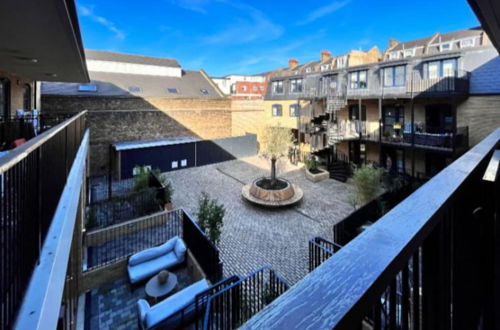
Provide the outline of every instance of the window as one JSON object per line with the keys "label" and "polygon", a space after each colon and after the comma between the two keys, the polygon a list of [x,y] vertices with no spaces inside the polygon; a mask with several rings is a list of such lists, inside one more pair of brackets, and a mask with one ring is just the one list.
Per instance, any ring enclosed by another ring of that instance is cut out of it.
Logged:
{"label": "window", "polygon": [[290,82],[290,93],[301,93],[302,91],[302,79],[291,79]]}
{"label": "window", "polygon": [[350,79],[350,88],[353,89],[362,89],[367,88],[367,70],[362,71],[351,72],[349,75]]}
{"label": "window", "polygon": [[259,87],[256,85],[253,85],[252,89],[255,93],[256,92],[259,90]]}
{"label": "window", "polygon": [[82,84],[78,86],[78,91],[81,92],[97,92],[97,85],[93,84]]}
{"label": "window", "polygon": [[463,48],[474,47],[475,43],[475,39],[473,38],[468,38],[470,39],[466,39],[460,40],[460,48]]}
{"label": "window", "polygon": [[248,86],[245,85],[241,86],[241,90],[242,92],[246,92],[247,91],[247,87]]}
{"label": "window", "polygon": [[272,90],[273,94],[283,94],[283,81],[273,81],[272,84]]}
{"label": "window", "polygon": [[306,69],[306,73],[310,73],[312,70],[312,68],[311,67],[307,67]]}
{"label": "window", "polygon": [[291,104],[289,107],[289,117],[299,117],[299,109],[300,109],[298,104]]}
{"label": "window", "polygon": [[337,68],[343,68],[347,66],[347,62],[348,58],[347,55],[343,55],[345,56],[338,57],[337,60]]}
{"label": "window", "polygon": [[278,117],[282,116],[282,105],[278,104],[273,104],[272,107],[272,116],[274,117]]}
{"label": "window", "polygon": [[129,92],[135,93],[139,93],[142,92],[142,91],[141,87],[135,86],[131,86],[128,88]]}
{"label": "window", "polygon": [[457,59],[449,59],[445,60],[435,61],[424,63],[424,79],[433,79],[443,77],[447,77],[456,76],[457,72]]}
{"label": "window", "polygon": [[444,51],[448,51],[452,49],[452,43],[443,43],[439,45],[439,49],[441,52]]}
{"label": "window", "polygon": [[25,84],[23,87],[23,109],[26,111],[30,111],[32,107],[31,104],[31,87],[29,84]]}
{"label": "window", "polygon": [[181,159],[181,167],[186,167],[187,165],[187,159],[183,159],[182,161]]}
{"label": "window", "polygon": [[329,64],[322,64],[321,67],[321,71],[325,71],[329,70]]}
{"label": "window", "polygon": [[[358,120],[359,118],[359,106],[357,105],[352,105],[350,106],[349,107],[349,120]],[[363,105],[361,107],[361,119],[362,121],[366,121],[366,107],[367,106]]]}
{"label": "window", "polygon": [[204,95],[208,95],[209,93],[207,89],[200,89],[200,92]]}
{"label": "window", "polygon": [[178,161],[172,161],[171,164],[171,168],[174,169],[178,168]]}
{"label": "window", "polygon": [[259,90],[260,88],[260,91],[264,91],[265,89],[265,87],[264,86],[260,86]]}
{"label": "window", "polygon": [[399,58],[399,52],[395,51],[396,52],[392,52],[388,53],[388,56],[389,60],[394,60]]}
{"label": "window", "polygon": [[404,65],[399,66],[387,67],[383,69],[383,81],[384,87],[392,87],[403,86],[405,83],[405,74],[406,69]]}
{"label": "window", "polygon": [[404,58],[411,57],[415,56],[415,49],[408,49],[403,51],[403,56]]}
{"label": "window", "polygon": [[8,117],[10,114],[10,99],[9,101],[10,93],[10,81],[6,78],[1,78],[0,76],[0,117],[5,116],[3,117]]}
{"label": "window", "polygon": [[177,88],[167,88],[167,93],[172,94],[177,94],[178,92]]}

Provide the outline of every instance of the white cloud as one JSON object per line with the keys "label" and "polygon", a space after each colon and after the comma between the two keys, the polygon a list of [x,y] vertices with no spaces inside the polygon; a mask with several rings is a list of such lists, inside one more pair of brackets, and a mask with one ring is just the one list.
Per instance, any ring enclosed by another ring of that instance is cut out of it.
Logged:
{"label": "white cloud", "polygon": [[80,15],[89,18],[93,21],[98,23],[106,28],[115,35],[116,38],[120,40],[124,40],[126,37],[126,33],[116,27],[114,23],[110,21],[106,18],[102,16],[96,15],[94,12],[93,6],[87,6],[79,5],[78,7]]}
{"label": "white cloud", "polygon": [[308,24],[317,20],[325,16],[333,13],[339,10],[348,4],[351,0],[346,0],[338,1],[338,0],[330,3],[324,6],[318,8],[312,11],[304,20],[297,23],[297,25],[303,25]]}

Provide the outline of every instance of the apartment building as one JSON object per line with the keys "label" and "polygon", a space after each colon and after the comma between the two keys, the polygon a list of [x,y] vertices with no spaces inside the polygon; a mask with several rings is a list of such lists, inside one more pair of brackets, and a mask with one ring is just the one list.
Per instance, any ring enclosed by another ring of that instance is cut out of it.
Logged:
{"label": "apartment building", "polygon": [[230,96],[234,100],[261,100],[266,93],[267,85],[267,74],[260,74],[256,75],[227,75],[223,77],[211,77],[213,81],[226,96]]}
{"label": "apartment building", "polygon": [[[498,126],[500,116],[494,105],[500,94],[497,82],[500,68],[500,60],[486,33],[480,27],[448,33],[438,33],[422,39],[405,42],[390,39],[388,48],[377,58],[343,66],[342,57],[336,57],[336,67],[320,66],[319,72],[297,72],[298,77],[285,79],[291,91],[297,78],[302,85],[294,99],[301,105],[299,132],[303,152],[312,152],[317,155],[327,164],[340,155],[356,164],[376,163],[391,170],[422,177],[431,177]],[[273,90],[272,86],[281,86],[284,82],[280,79],[272,78],[268,96],[279,107],[280,91]],[[290,103],[294,96],[288,95]]]}
{"label": "apartment building", "polygon": [[[316,102],[313,105],[307,97],[312,96],[314,98],[321,93],[325,93],[328,89],[333,90],[337,90],[336,82],[330,80],[328,73],[333,72],[357,65],[379,62],[381,55],[377,47],[374,47],[367,51],[363,51],[353,50],[345,54],[338,56],[332,56],[328,50],[322,50],[319,61],[311,61],[304,64],[300,65],[297,59],[289,59],[288,67],[273,71],[270,75],[270,81],[264,103],[264,117],[266,123],[270,125],[279,125],[286,128],[290,128],[300,143],[303,152],[310,152],[310,139],[302,135],[299,140],[299,131],[303,119],[301,112],[303,108],[310,107],[317,110],[325,106],[324,102]],[[316,86],[317,80],[325,75],[325,79],[320,86]]]}

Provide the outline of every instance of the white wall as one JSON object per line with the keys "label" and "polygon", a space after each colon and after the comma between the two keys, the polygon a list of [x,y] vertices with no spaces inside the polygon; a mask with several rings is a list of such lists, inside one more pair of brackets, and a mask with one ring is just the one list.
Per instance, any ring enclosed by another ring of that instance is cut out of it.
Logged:
{"label": "white wall", "polygon": [[182,77],[182,72],[181,68],[173,67],[169,67],[150,65],[130,63],[109,61],[93,60],[87,60],[87,67],[89,71],[100,72],[121,73],[143,75],[163,76],[174,77]]}

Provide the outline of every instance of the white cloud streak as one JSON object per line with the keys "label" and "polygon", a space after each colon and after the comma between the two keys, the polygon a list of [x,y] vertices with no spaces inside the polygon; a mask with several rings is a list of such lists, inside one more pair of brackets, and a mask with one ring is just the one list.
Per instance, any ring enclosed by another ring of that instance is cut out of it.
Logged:
{"label": "white cloud streak", "polygon": [[78,5],[79,12],[83,17],[87,17],[93,21],[103,26],[113,33],[116,38],[120,40],[125,40],[126,36],[125,32],[118,28],[117,28],[115,24],[104,17],[96,14],[94,12],[93,6],[88,6]]}
{"label": "white cloud streak", "polygon": [[324,6],[318,8],[309,13],[305,19],[297,23],[297,25],[305,25],[313,22],[323,17],[333,13],[339,10],[348,4],[351,0],[344,0],[342,1],[334,1]]}

